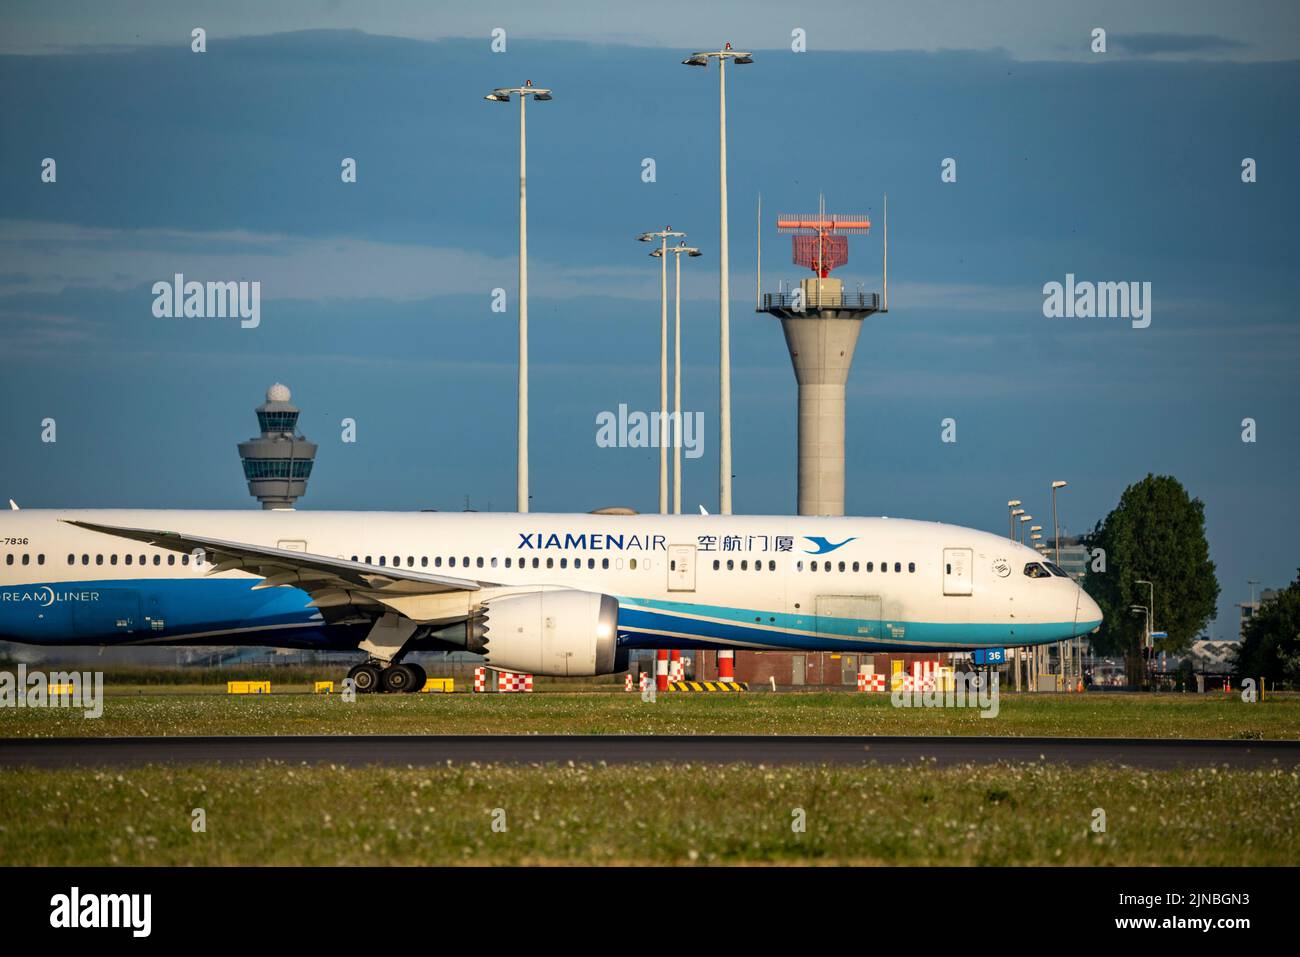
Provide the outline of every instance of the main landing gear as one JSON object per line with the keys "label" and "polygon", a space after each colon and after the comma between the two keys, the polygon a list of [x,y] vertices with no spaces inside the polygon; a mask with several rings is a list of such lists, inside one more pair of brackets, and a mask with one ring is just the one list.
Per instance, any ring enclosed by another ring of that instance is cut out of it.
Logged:
{"label": "main landing gear", "polygon": [[352,680],[353,686],[358,693],[411,693],[421,691],[426,683],[427,677],[425,670],[416,663],[387,664],[376,660],[371,660],[351,668],[347,677]]}

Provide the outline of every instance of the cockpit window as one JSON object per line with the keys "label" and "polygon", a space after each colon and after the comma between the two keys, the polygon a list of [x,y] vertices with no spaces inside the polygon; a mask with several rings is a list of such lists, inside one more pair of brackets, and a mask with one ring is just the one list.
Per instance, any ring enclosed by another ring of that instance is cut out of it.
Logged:
{"label": "cockpit window", "polygon": [[1038,563],[1029,563],[1024,566],[1024,575],[1031,578],[1047,578],[1051,576],[1048,570],[1042,565]]}
{"label": "cockpit window", "polygon": [[1054,576],[1059,577],[1067,578],[1070,576],[1064,570],[1054,563],[1049,561],[1050,562],[1045,562],[1046,566]]}

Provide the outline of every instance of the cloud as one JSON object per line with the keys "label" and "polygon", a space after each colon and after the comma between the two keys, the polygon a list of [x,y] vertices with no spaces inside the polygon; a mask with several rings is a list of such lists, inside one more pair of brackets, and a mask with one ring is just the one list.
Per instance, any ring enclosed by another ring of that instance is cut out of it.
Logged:
{"label": "cloud", "polygon": [[1110,44],[1120,50],[1140,55],[1219,54],[1249,49],[1250,44],[1222,36],[1210,34],[1144,33],[1129,34],[1111,34]]}
{"label": "cloud", "polygon": [[[6,268],[0,275],[0,295],[55,294],[77,289],[132,290],[181,273],[189,280],[260,280],[263,301],[294,299],[315,301],[373,299],[406,302],[456,295],[488,295],[498,286],[514,292],[517,271],[514,257],[497,257],[455,247],[397,243],[341,237],[306,237],[242,231],[205,232],[174,229],[110,229],[30,221],[0,220],[0,256]],[[546,263],[530,256],[530,290],[538,297],[564,298],[587,295],[625,294],[645,271],[632,267],[576,267]]]}

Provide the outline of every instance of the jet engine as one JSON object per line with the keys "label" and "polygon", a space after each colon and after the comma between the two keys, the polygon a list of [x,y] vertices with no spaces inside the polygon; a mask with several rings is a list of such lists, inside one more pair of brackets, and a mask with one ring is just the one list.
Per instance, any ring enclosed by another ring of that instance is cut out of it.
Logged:
{"label": "jet engine", "polygon": [[489,599],[472,623],[467,650],[484,655],[489,666],[495,669],[548,676],[591,676],[618,673],[628,668],[627,650],[618,648],[618,601],[609,595],[570,589],[536,591]]}

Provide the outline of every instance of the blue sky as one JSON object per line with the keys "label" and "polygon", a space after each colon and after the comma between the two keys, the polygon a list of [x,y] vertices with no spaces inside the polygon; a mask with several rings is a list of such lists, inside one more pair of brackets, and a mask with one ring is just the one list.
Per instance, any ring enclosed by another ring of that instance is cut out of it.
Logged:
{"label": "blue sky", "polygon": [[[736,511],[786,513],[794,510],[795,385],[776,321],[753,313],[756,195],[764,197],[764,287],[799,276],[773,216],[813,209],[821,189],[831,210],[880,214],[882,192],[890,193],[890,314],[867,320],[848,390],[848,510],[1002,528],[1009,496],[1050,520],[1049,482],[1068,478],[1060,513],[1068,531],[1090,528],[1147,471],[1175,474],[1203,501],[1224,595],[1217,634],[1231,632],[1248,577],[1279,586],[1295,576],[1297,363],[1300,341],[1291,303],[1298,190],[1291,172],[1300,81],[1294,14],[1285,4],[1031,6],[937,16],[924,33],[893,3],[867,20],[850,5],[752,9],[672,7],[646,27],[643,7],[489,4],[461,9],[339,3],[278,5],[68,4],[57,19],[34,3],[8,6],[0,63],[6,113],[0,136],[0,296],[3,492],[26,506],[249,506],[234,445],[256,431],[252,410],[272,380],[289,384],[321,453],[304,508],[512,507],[514,483],[516,109],[482,101],[484,91],[528,78],[555,89],[555,100],[529,110],[534,510],[655,509],[657,452],[595,447],[596,413],[624,404],[649,410],[658,393],[658,268],[633,236],[671,222],[705,251],[685,276],[686,406],[705,413],[705,457],[687,463],[685,502],[716,506],[717,318],[716,75],[679,66],[682,55],[727,39],[756,50],[756,62],[729,75]],[[262,325],[153,318],[151,285],[179,271],[194,279],[255,279],[263,286]],[[1082,279],[1151,281],[1154,321],[1141,331],[1120,320],[1046,320],[1041,286],[1070,272]],[[880,235],[853,238],[844,279],[879,288]],[[1109,25],[1107,55],[1088,52],[1089,28]],[[208,53],[190,53],[189,28],[209,29]],[[495,286],[509,290],[509,314],[488,309]],[[940,419],[958,420],[958,443],[940,443]],[[358,420],[357,444],[339,442],[342,417]],[[358,159],[359,182],[340,182],[342,157]],[[791,28],[808,30],[808,53],[789,51]],[[957,158],[958,182],[940,183],[942,158]],[[57,159],[58,183],[40,183],[40,161]],[[40,443],[40,421],[57,419],[58,443]],[[1244,417],[1258,420],[1259,442],[1239,441]],[[507,29],[507,52],[491,53],[488,32]],[[1240,182],[1245,156],[1258,160],[1259,182]],[[656,159],[657,182],[641,182],[642,158]]]}

